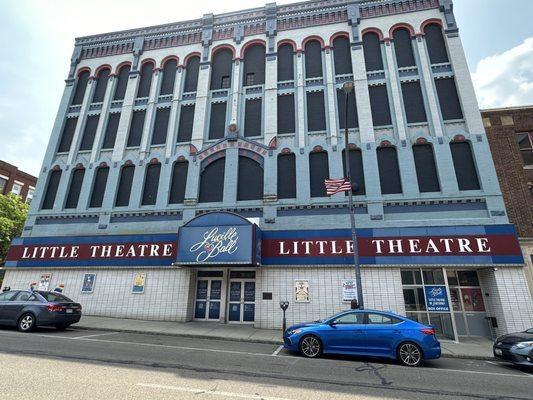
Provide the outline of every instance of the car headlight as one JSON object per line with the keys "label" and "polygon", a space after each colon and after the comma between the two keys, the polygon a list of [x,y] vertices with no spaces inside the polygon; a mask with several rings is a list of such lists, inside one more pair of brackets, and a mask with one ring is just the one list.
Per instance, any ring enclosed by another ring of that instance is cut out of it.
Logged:
{"label": "car headlight", "polygon": [[517,344],[516,343],[516,347],[521,349],[533,347],[533,341],[527,341],[525,342],[521,342]]}
{"label": "car headlight", "polygon": [[297,334],[303,331],[300,329],[292,329],[287,332],[287,336],[291,336],[295,334]]}

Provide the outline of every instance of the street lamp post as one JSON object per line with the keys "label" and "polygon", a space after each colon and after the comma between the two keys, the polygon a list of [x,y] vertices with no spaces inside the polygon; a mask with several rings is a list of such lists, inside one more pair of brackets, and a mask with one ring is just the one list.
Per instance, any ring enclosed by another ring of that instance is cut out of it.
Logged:
{"label": "street lamp post", "polygon": [[346,179],[350,182],[351,188],[348,192],[348,199],[353,247],[353,260],[355,268],[355,273],[357,290],[358,304],[360,309],[364,309],[364,304],[361,280],[361,270],[359,262],[357,239],[354,213],[352,189],[355,184],[351,178],[349,158],[349,148],[348,125],[348,103],[349,95],[352,91],[354,87],[354,83],[352,81],[348,81],[343,84],[343,90],[345,94],[345,171],[344,171]]}

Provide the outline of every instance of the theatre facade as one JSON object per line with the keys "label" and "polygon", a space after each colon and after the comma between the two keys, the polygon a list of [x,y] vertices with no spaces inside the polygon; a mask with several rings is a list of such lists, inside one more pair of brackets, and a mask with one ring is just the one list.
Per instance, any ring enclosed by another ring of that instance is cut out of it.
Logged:
{"label": "theatre facade", "polygon": [[[346,150],[355,186],[353,196],[365,307],[389,310],[435,326],[440,337],[457,340],[467,336],[494,336],[533,327],[533,304],[524,275],[524,261],[513,224],[509,223],[450,0],[412,0],[362,1],[330,0],[261,7],[172,24],[77,38],[65,87],[22,237],[13,240],[6,260],[4,285],[15,288],[64,286],[64,293],[82,304],[86,315],[169,321],[207,321],[212,323],[253,325],[258,328],[281,328],[282,320],[281,301],[288,301],[287,324],[316,320],[348,308],[356,293],[353,251],[346,194],[326,195],[324,180],[342,178]],[[346,96],[341,86],[353,80],[355,89]],[[344,145],[345,127],[349,137],[348,149]]]}

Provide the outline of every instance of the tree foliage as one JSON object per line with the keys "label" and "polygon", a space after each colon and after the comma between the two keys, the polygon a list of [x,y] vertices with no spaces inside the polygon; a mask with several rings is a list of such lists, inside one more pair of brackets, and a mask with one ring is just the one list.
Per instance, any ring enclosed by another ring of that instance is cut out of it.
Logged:
{"label": "tree foliage", "polygon": [[29,208],[28,204],[23,201],[20,196],[12,194],[0,195],[0,266],[3,265],[10,243],[12,239],[21,235],[24,224],[27,217]]}

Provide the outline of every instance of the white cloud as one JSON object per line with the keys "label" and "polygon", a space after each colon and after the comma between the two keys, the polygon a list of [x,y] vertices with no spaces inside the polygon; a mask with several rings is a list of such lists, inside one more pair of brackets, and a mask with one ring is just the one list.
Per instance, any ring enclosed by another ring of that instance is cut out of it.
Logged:
{"label": "white cloud", "polygon": [[533,37],[527,39],[521,44],[513,48],[502,53],[487,57],[478,62],[476,70],[472,75],[473,80],[479,102],[480,108],[494,108],[527,105],[533,104]]}

